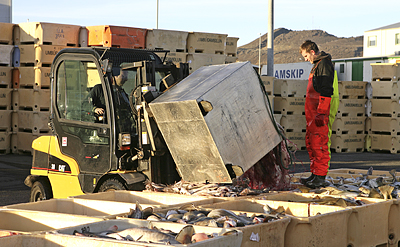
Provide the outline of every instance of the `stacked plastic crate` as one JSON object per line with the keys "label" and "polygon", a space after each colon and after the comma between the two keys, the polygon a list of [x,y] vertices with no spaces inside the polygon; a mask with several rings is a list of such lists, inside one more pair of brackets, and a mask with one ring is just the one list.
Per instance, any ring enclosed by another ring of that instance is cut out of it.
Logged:
{"label": "stacked plastic crate", "polygon": [[0,23],[0,154],[5,154],[10,153],[11,125],[11,116],[12,112],[11,108],[12,86],[12,62],[13,40],[13,29],[14,25],[9,23]]}
{"label": "stacked plastic crate", "polygon": [[165,51],[169,51],[168,53],[162,52],[157,53],[163,60],[165,56],[166,60],[178,65],[180,63],[186,63],[187,53],[186,51],[188,32],[182,31],[167,30],[155,29],[149,29],[147,33],[146,40],[146,49]]}
{"label": "stacked plastic crate", "polygon": [[232,63],[236,62],[238,58],[237,55],[237,43],[239,39],[240,38],[234,37],[227,37],[226,40],[225,55],[226,55],[225,59],[225,63]]}
{"label": "stacked plastic crate", "polygon": [[129,27],[120,26],[104,25],[99,25],[95,26],[88,26],[86,27],[88,34],[88,46],[114,47],[123,48],[140,49],[144,49],[146,44],[145,42],[147,31],[148,30],[143,28]]}
{"label": "stacked plastic crate", "polygon": [[366,86],[367,82],[359,81],[339,81],[338,85],[339,93],[339,99],[340,101],[337,115],[332,126],[331,149],[332,150],[338,153],[347,152],[363,152],[365,145],[365,105],[367,100],[366,97]]}
{"label": "stacked plastic crate", "polygon": [[297,80],[275,79],[274,82],[274,88],[273,92],[274,96],[274,105],[273,103],[274,114],[281,114],[280,125],[284,128],[286,136],[290,143],[295,145],[290,145],[293,149],[306,150],[305,139],[306,128],[305,109],[305,100],[307,84],[307,80]]}
{"label": "stacked plastic crate", "polygon": [[79,47],[79,40],[80,26],[72,25],[39,22],[25,23],[18,24],[14,30],[14,44],[19,47],[20,52],[19,67],[15,64],[15,71],[13,75],[12,110],[12,124],[11,151],[14,153],[31,153],[32,149],[31,146],[32,140],[41,135],[49,132],[48,124],[50,104],[50,70],[51,64],[56,54],[62,49],[68,47]]}
{"label": "stacked plastic crate", "polygon": [[400,72],[400,64],[392,63],[377,63],[372,65],[372,80],[370,84],[368,84],[367,91],[368,100],[367,107],[367,114],[369,118],[367,120],[366,127],[368,134],[368,151],[384,151],[392,153],[400,153],[400,123],[399,119],[400,115],[400,106],[399,102],[400,98],[400,88],[399,84]]}
{"label": "stacked plastic crate", "polygon": [[191,73],[203,66],[221,64],[225,64],[225,50],[226,44],[227,34],[210,33],[198,32],[189,32],[187,40],[187,49],[186,47],[188,53],[186,62],[190,63],[189,64],[189,72]]}

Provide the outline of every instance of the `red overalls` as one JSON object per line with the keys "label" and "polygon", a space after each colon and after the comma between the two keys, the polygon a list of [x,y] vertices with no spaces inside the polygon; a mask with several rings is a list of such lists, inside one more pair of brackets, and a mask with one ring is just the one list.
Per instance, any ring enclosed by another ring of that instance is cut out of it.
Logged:
{"label": "red overalls", "polygon": [[[313,79],[315,66],[311,71],[309,76],[307,90],[305,105],[305,113],[307,125],[306,128],[306,146],[309,154],[310,162],[310,170],[313,174],[321,176],[326,176],[329,168],[331,155],[330,150],[330,139],[332,131],[332,125],[337,111],[339,100],[338,101],[337,82],[336,72],[335,74],[334,85],[334,93],[331,103],[331,98],[327,97],[322,97],[320,93],[316,92],[313,86]],[[324,121],[325,125],[318,127],[315,123],[315,117],[318,113],[325,114]]]}

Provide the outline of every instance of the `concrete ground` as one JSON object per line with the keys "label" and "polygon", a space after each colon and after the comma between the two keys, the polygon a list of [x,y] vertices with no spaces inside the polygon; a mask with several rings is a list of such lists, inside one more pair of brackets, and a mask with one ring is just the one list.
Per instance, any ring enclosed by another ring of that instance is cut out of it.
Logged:
{"label": "concrete ground", "polygon": [[[32,156],[28,155],[19,155],[9,154],[0,156],[0,206],[28,202],[30,193],[30,188],[24,185],[24,179],[29,175],[32,161]],[[367,169],[372,166],[376,170],[384,170],[388,171],[395,168],[400,173],[400,154],[378,153],[370,153],[364,152],[362,153],[332,153],[331,165],[331,169],[345,168],[360,169]],[[309,171],[309,162],[308,153],[304,151],[299,151],[294,154],[294,163],[291,169],[291,173]]]}

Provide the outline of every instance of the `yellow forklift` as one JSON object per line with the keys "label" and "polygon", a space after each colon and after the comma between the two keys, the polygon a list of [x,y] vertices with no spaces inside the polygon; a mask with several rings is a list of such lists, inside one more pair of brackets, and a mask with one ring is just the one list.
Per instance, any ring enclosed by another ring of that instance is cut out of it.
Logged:
{"label": "yellow forklift", "polygon": [[33,162],[30,175],[25,179],[25,184],[31,188],[30,202],[36,201],[111,190],[142,190],[146,179],[153,182],[169,184],[181,180],[173,160],[158,129],[146,110],[147,104],[164,91],[187,76],[189,72],[188,64],[183,63],[176,65],[163,61],[154,51],[114,48],[90,47],[92,48],[65,48],[56,55],[51,68],[51,105],[49,126],[52,134],[41,136],[33,141]]}

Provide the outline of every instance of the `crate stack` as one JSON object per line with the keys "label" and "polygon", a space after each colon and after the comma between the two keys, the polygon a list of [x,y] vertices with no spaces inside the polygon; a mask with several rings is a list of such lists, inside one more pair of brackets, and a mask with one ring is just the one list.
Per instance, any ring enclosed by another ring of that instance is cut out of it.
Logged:
{"label": "crate stack", "polygon": [[365,124],[366,118],[365,114],[366,94],[366,88],[367,82],[361,81],[338,81],[339,97],[339,108],[334,122],[332,126],[331,149],[337,153],[348,152],[363,152],[365,145]]}
{"label": "crate stack", "polygon": [[273,102],[274,115],[280,115],[280,124],[284,129],[286,137],[292,145],[288,145],[293,149],[306,150],[305,139],[306,130],[305,107],[305,100],[307,84],[307,80],[297,80],[275,79],[273,86],[273,92],[274,98]]}
{"label": "crate stack", "polygon": [[191,73],[203,66],[219,64],[225,64],[225,48],[226,44],[227,34],[210,33],[200,32],[189,32],[187,42],[187,51],[188,53],[186,62],[189,63],[189,72]]}
{"label": "crate stack", "polygon": [[12,98],[12,73],[13,69],[12,64],[12,53],[14,48],[13,43],[13,32],[14,24],[6,23],[0,23],[0,154],[5,154],[10,153],[11,137],[11,117],[12,111],[11,106]]}
{"label": "crate stack", "polygon": [[11,126],[13,132],[11,138],[11,149],[12,153],[32,153],[31,142],[39,136],[49,132],[48,124],[50,105],[50,70],[51,64],[56,54],[63,48],[79,46],[79,35],[81,26],[38,22],[29,22],[16,25],[14,32],[14,43],[20,50],[19,67],[16,63],[12,80],[13,87],[12,98],[12,109]]}
{"label": "crate stack", "polygon": [[[186,51],[188,32],[182,31],[167,30],[155,29],[149,29],[147,33],[146,40],[146,48],[153,50],[161,50],[157,53],[161,58],[171,62],[177,65],[181,63],[186,63],[188,53]],[[161,51],[169,51],[167,54]]]}
{"label": "crate stack", "polygon": [[400,98],[400,87],[399,83],[400,73],[400,63],[377,63],[372,65],[372,80],[367,89],[368,102],[367,107],[367,113],[368,117],[366,125],[368,136],[367,150],[372,152],[381,151],[393,153],[400,153],[400,106],[399,102]]}
{"label": "crate stack", "polygon": [[238,59],[237,54],[237,43],[239,39],[240,38],[234,37],[228,37],[226,38],[225,55],[225,63],[235,63],[237,60]]}

